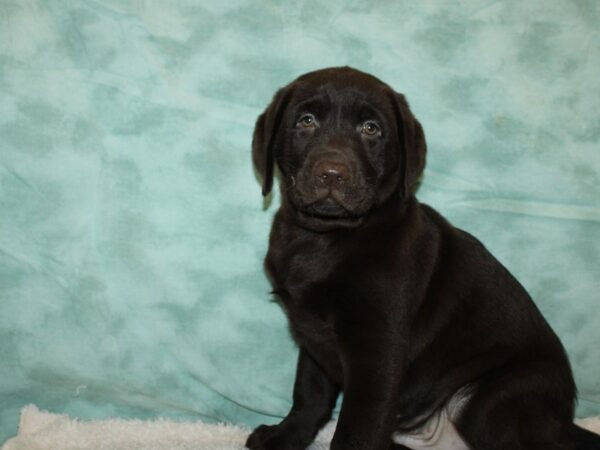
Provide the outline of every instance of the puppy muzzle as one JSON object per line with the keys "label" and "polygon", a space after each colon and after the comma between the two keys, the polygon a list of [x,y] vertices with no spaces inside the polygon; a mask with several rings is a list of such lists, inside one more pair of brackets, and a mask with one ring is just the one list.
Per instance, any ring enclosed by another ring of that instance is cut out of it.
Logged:
{"label": "puppy muzzle", "polygon": [[342,162],[325,159],[320,159],[314,164],[307,168],[302,169],[298,172],[297,177],[292,179],[292,188],[296,206],[304,212],[310,215],[325,217],[349,217],[363,215],[369,208],[373,194],[373,189],[368,186],[365,179],[360,174],[354,173],[349,165]]}

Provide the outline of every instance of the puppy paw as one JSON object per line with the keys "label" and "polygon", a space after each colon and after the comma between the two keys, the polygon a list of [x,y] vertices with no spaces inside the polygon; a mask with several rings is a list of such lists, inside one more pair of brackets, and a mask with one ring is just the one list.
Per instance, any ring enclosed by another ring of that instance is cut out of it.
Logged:
{"label": "puppy paw", "polygon": [[251,433],[246,442],[246,447],[251,450],[304,450],[310,444],[310,440],[304,439],[299,436],[297,431],[291,429],[282,424],[268,426],[263,424],[257,428]]}

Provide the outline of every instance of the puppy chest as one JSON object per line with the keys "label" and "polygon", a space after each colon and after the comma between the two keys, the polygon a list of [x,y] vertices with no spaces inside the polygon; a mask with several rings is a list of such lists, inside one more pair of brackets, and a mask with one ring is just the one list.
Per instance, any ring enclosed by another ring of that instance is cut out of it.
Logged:
{"label": "puppy chest", "polygon": [[342,370],[339,355],[338,339],[331,316],[326,308],[315,308],[314,305],[307,305],[298,300],[287,297],[287,302],[283,301],[293,335],[298,344],[307,350],[316,361],[329,375],[333,379],[340,383],[342,382]]}
{"label": "puppy chest", "polygon": [[332,313],[331,302],[329,299],[323,298],[317,293],[312,294],[303,292],[308,295],[299,295],[298,289],[290,289],[286,286],[275,289],[279,299],[285,311],[291,326],[295,334],[307,339],[322,341],[330,341],[335,340],[334,323]]}

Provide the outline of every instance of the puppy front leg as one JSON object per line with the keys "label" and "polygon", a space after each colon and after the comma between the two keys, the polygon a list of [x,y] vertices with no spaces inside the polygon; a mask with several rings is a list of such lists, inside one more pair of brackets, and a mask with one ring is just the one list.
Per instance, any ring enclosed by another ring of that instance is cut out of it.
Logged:
{"label": "puppy front leg", "polygon": [[301,348],[298,360],[296,377],[293,394],[293,405],[288,415],[280,424],[270,426],[262,425],[255,429],[246,442],[246,446],[252,450],[303,450],[313,441],[319,429],[330,419],[339,391],[339,387],[333,383],[307,352]]}
{"label": "puppy front leg", "polygon": [[384,346],[378,348],[372,347],[364,352],[356,351],[345,357],[344,366],[344,397],[336,431],[331,446],[332,450],[388,450],[392,444],[392,435],[402,375],[402,357],[392,350],[390,346]]}

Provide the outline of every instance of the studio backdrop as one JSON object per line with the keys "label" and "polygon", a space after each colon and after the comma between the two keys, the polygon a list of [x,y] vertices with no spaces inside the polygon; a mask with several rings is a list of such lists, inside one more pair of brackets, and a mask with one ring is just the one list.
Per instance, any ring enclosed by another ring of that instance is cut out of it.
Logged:
{"label": "studio backdrop", "polygon": [[307,70],[347,64],[376,75],[406,95],[425,130],[429,148],[428,163],[418,197],[479,238],[523,283],[568,350],[580,392],[578,415],[600,414],[600,5],[596,0],[410,1],[299,0],[295,1],[90,1],[0,0],[0,443],[15,433],[19,409],[27,404],[83,418],[118,417],[199,419],[251,425],[277,421],[289,410],[297,350],[290,337],[284,315],[272,300],[262,264],[271,221],[279,200],[276,194],[266,209],[251,163],[250,148],[253,124],[278,88]]}

